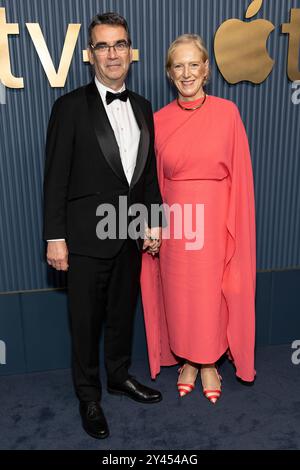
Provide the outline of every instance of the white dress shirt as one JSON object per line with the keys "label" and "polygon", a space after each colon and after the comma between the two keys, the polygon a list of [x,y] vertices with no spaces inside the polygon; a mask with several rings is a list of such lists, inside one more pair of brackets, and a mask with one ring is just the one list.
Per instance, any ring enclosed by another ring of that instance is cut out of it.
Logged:
{"label": "white dress shirt", "polygon": [[129,98],[126,102],[119,100],[115,100],[107,106],[106,99],[106,92],[109,91],[113,93],[121,92],[125,90],[125,83],[119,91],[113,90],[105,86],[95,77],[95,82],[103,103],[106,112],[112,128],[114,132],[119,149],[123,169],[128,182],[130,184],[135,168],[139,144],[140,138],[140,130],[136,121]]}
{"label": "white dress shirt", "polygon": [[[124,83],[120,90],[113,90],[105,86],[95,77],[95,82],[101,98],[110,123],[114,133],[119,149],[123,169],[129,185],[131,181],[135,168],[139,144],[140,138],[140,131],[133,112],[129,98],[126,102],[119,100],[115,100],[107,106],[106,99],[106,92],[109,91],[112,93],[122,92],[126,88]],[[64,241],[64,239],[52,239],[46,241]]]}

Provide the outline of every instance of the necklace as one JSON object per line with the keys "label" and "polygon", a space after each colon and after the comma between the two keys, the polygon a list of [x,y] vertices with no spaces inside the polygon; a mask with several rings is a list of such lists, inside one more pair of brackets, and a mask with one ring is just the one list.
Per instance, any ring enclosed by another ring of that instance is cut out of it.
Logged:
{"label": "necklace", "polygon": [[207,96],[206,92],[205,94],[204,92],[204,100],[198,105],[192,108],[187,108],[181,105],[177,96],[177,103],[179,107],[183,110],[189,111],[193,111],[198,109],[202,107],[204,104],[206,100]]}

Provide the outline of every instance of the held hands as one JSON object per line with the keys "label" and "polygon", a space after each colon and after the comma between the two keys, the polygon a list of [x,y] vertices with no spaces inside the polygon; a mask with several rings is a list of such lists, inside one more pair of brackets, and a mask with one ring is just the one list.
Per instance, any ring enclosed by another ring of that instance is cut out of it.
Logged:
{"label": "held hands", "polygon": [[[67,271],[69,266],[68,263],[68,250],[67,245],[65,241],[49,241],[47,248],[47,263],[55,269],[59,271]],[[145,238],[143,246],[143,250],[147,250],[149,254],[153,256],[158,253],[161,245],[162,235],[162,230],[159,226],[151,229],[147,228],[145,231]]]}
{"label": "held hands", "polygon": [[152,229],[146,228],[145,231],[145,238],[143,246],[143,250],[147,250],[149,254],[153,256],[158,253],[161,245],[162,237],[162,231],[161,227],[150,228]]}
{"label": "held hands", "polygon": [[68,263],[68,252],[67,245],[65,241],[49,241],[47,248],[47,263],[55,269],[59,271],[67,271],[69,266]]}

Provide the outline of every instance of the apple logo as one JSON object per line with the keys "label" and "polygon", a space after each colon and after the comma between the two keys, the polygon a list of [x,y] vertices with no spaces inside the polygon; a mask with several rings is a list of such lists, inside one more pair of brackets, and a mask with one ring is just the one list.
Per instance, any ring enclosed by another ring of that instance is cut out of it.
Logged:
{"label": "apple logo", "polygon": [[[248,81],[257,84],[262,83],[272,71],[275,62],[269,56],[266,46],[269,35],[276,28],[271,22],[262,19],[249,22],[244,22],[237,19],[231,19],[224,22],[218,29],[215,35],[214,46],[216,60],[219,70],[227,82],[234,84],[243,81]],[[262,6],[263,0],[253,0],[248,8],[245,17],[250,18],[256,15]]]}

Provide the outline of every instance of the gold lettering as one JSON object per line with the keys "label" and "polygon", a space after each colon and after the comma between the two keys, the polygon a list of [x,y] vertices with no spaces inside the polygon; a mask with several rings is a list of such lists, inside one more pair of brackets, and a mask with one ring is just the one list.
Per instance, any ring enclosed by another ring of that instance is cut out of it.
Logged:
{"label": "gold lettering", "polygon": [[39,23],[26,23],[26,25],[39,57],[50,84],[53,87],[64,87],[74,52],[81,26],[81,24],[69,24],[58,70],[58,72],[56,72],[55,68],[42,32]]}
{"label": "gold lettering", "polygon": [[[246,23],[234,18],[224,22],[216,32],[214,46],[216,59],[220,72],[229,83],[237,83],[242,80],[246,80],[256,83],[260,83],[266,79],[273,67],[274,61],[269,57],[266,47],[267,38],[274,28],[273,24],[265,20],[258,20]],[[53,87],[64,87],[68,74],[82,24],[69,24],[66,35],[58,70],[56,71],[41,29],[39,23],[25,23],[50,84]],[[0,83],[9,88],[24,88],[24,77],[16,77],[12,74],[10,57],[8,35],[19,35],[19,23],[6,23],[6,9],[0,6]],[[300,9],[291,8],[290,23],[282,23],[282,32],[289,35],[289,43],[287,65],[287,73],[290,81],[300,81],[299,59],[300,41]],[[248,19],[254,16],[262,6],[262,0],[253,0],[249,6],[245,15]],[[89,62],[87,50],[82,50],[82,62]],[[139,61],[139,50],[133,49],[133,61]],[[242,57],[247,50],[246,58]]]}
{"label": "gold lettering", "polygon": [[18,78],[12,75],[11,68],[8,39],[8,35],[13,34],[19,34],[19,24],[10,24],[6,23],[6,17],[5,8],[0,8],[0,79],[5,86],[9,88],[24,88],[24,82],[23,78]]}
{"label": "gold lettering", "polygon": [[282,32],[289,35],[288,65],[287,70],[288,76],[291,81],[296,81],[300,80],[299,61],[300,32],[300,9],[291,9],[291,19],[290,23],[286,23],[282,24]]}

